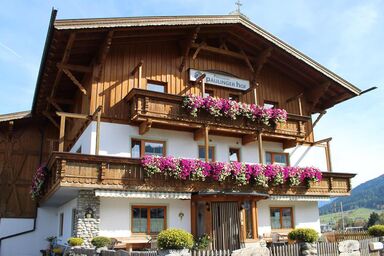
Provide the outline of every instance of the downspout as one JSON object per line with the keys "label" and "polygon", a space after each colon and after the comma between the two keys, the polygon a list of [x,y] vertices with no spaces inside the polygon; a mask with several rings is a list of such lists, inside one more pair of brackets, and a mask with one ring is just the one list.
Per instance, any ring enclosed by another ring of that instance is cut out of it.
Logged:
{"label": "downspout", "polygon": [[[38,89],[40,87],[41,79],[45,63],[47,56],[48,49],[53,37],[53,34],[54,22],[56,18],[57,12],[58,11],[53,8],[52,8],[49,25],[47,34],[45,42],[44,48],[37,80],[35,93],[32,106],[32,110],[31,112],[33,117],[34,108],[37,99]],[[33,226],[31,229],[10,235],[3,237],[0,238],[0,250],[1,248],[2,241],[11,238],[15,237],[34,232],[36,229],[36,225],[38,209],[38,205],[36,205],[35,212],[33,220]],[[40,128],[39,130],[41,139],[40,150],[39,162],[41,165],[42,159],[45,132],[44,130]],[[1,217],[0,220],[1,222]]]}

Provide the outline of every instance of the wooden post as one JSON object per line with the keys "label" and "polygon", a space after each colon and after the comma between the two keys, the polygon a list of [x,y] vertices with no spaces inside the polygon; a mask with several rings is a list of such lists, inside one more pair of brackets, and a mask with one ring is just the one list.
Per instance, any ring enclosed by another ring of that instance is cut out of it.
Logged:
{"label": "wooden post", "polygon": [[259,157],[259,161],[262,165],[264,163],[263,152],[262,137],[262,133],[260,132],[258,132],[258,145]]}
{"label": "wooden post", "polygon": [[138,88],[141,89],[142,89],[142,65],[140,65],[138,71]]}
{"label": "wooden post", "polygon": [[202,80],[202,97],[206,96],[205,95],[205,82],[206,81]]}
{"label": "wooden post", "polygon": [[301,97],[302,96],[298,97],[298,101],[299,111],[300,116],[304,115],[303,114],[302,105]]}
{"label": "wooden post", "polygon": [[205,144],[205,161],[208,162],[209,160],[209,127],[207,126],[204,127]]}
{"label": "wooden post", "polygon": [[101,115],[101,111],[99,111],[97,112],[97,116],[96,133],[96,142],[95,155],[99,155],[100,143],[100,127]]}
{"label": "wooden post", "polygon": [[59,139],[59,152],[63,152],[64,150],[65,133],[65,116],[61,116],[60,128]]}
{"label": "wooden post", "polygon": [[257,91],[257,87],[254,87],[253,91],[254,97],[254,101],[255,105],[258,105]]}
{"label": "wooden post", "polygon": [[326,144],[326,153],[327,165],[329,172],[332,172],[333,171],[332,168],[331,156],[330,147],[330,141],[327,141]]}
{"label": "wooden post", "polygon": [[196,219],[196,206],[197,202],[192,200],[191,201],[191,227],[192,235],[195,236],[197,235],[197,229],[196,224],[197,226]]}

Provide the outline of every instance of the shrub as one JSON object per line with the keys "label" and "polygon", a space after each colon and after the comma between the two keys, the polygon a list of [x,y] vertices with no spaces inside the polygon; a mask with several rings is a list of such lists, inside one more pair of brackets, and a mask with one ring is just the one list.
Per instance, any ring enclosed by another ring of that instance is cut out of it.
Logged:
{"label": "shrub", "polygon": [[111,239],[107,237],[99,236],[98,237],[94,237],[91,241],[92,245],[96,247],[96,248],[105,247],[111,244]]}
{"label": "shrub", "polygon": [[378,237],[383,236],[384,236],[384,225],[375,225],[368,228],[368,233],[372,236]]}
{"label": "shrub", "polygon": [[188,248],[188,249],[192,248],[193,244],[194,243],[192,234],[189,233],[181,229],[168,229],[160,232],[157,238],[158,242],[158,247],[161,249],[184,249]]}
{"label": "shrub", "polygon": [[81,246],[84,242],[85,241],[81,238],[75,237],[70,237],[67,241],[67,243],[71,246]]}
{"label": "shrub", "polygon": [[319,237],[317,231],[313,229],[309,228],[297,228],[299,229],[295,229],[288,234],[288,238],[291,240],[295,240],[298,242],[305,242],[312,243],[317,241]]}
{"label": "shrub", "polygon": [[193,249],[203,250],[207,249],[209,245],[210,241],[211,243],[211,239],[208,234],[204,234],[196,239],[193,247],[195,248]]}

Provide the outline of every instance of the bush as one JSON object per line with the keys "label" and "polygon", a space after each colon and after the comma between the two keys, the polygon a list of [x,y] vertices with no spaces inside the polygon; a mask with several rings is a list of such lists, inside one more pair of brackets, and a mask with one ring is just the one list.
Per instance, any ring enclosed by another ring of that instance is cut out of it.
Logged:
{"label": "bush", "polygon": [[97,248],[104,247],[105,247],[111,244],[111,239],[107,237],[99,236],[98,237],[94,237],[91,241],[91,244]]}
{"label": "bush", "polygon": [[184,249],[188,248],[188,249],[192,248],[193,244],[194,243],[192,234],[189,233],[181,229],[168,229],[160,232],[157,238],[158,242],[158,247],[161,249]]}
{"label": "bush", "polygon": [[203,250],[207,249],[211,241],[211,239],[208,234],[204,234],[196,239],[194,244],[193,248],[199,250]]}
{"label": "bush", "polygon": [[75,237],[70,237],[67,241],[67,243],[71,246],[81,246],[84,242],[85,241],[81,238]]}
{"label": "bush", "polygon": [[383,236],[384,236],[384,225],[375,225],[368,228],[368,233],[372,236],[378,237]]}
{"label": "bush", "polygon": [[297,228],[299,229],[295,229],[288,234],[288,238],[291,240],[294,240],[298,242],[305,242],[312,243],[317,241],[319,237],[319,236],[316,230],[309,228]]}

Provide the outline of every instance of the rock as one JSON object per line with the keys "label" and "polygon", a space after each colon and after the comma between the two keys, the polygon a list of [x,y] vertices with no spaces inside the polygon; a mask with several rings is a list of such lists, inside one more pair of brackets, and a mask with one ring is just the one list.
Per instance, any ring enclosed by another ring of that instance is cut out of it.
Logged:
{"label": "rock", "polygon": [[338,255],[340,256],[359,256],[361,255],[359,251],[355,251],[353,252],[343,252]]}
{"label": "rock", "polygon": [[159,250],[158,253],[159,256],[190,256],[191,254],[190,250],[188,249],[176,250],[170,249],[168,250]]}
{"label": "rock", "polygon": [[270,254],[270,252],[268,248],[259,246],[254,246],[256,247],[250,247],[237,250],[233,251],[231,255],[232,256],[269,256]]}
{"label": "rock", "polygon": [[342,253],[350,253],[355,251],[359,251],[360,247],[360,245],[358,241],[354,240],[347,240],[345,241],[339,242],[339,252]]}

